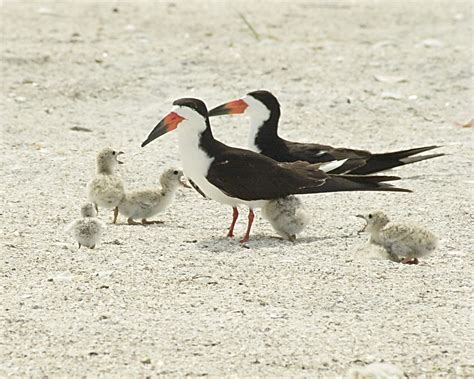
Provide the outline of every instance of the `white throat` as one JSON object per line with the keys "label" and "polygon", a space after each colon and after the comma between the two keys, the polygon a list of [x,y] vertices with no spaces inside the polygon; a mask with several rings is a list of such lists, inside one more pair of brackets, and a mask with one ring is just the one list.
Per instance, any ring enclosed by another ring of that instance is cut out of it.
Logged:
{"label": "white throat", "polygon": [[250,95],[246,95],[243,99],[248,105],[245,113],[249,116],[250,120],[250,126],[248,138],[248,146],[249,150],[260,153],[261,151],[256,145],[256,139],[259,132],[260,128],[270,117],[270,110],[267,109],[265,105]]}
{"label": "white throat", "polygon": [[186,119],[181,122],[177,128],[179,149],[183,165],[183,170],[186,176],[194,181],[198,181],[207,175],[208,168],[214,159],[209,156],[200,146],[200,138],[202,133],[205,129],[206,125],[204,120],[194,120]]}

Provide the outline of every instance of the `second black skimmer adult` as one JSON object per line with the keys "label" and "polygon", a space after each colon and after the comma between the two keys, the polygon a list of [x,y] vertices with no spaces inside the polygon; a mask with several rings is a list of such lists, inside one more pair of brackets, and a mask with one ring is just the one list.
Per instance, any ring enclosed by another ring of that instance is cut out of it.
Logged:
{"label": "second black skimmer adult", "polygon": [[[248,241],[254,216],[253,209],[262,207],[268,201],[294,194],[302,194],[344,191],[392,191],[411,192],[408,190],[395,187],[383,182],[400,179],[395,176],[361,176],[328,174],[320,169],[321,165],[310,164],[306,162],[280,163],[263,155],[251,151],[227,146],[214,138],[211,129],[206,105],[200,100],[191,98],[184,98],[173,101],[173,110],[157,124],[143,143],[142,147],[168,132],[178,129],[178,144],[185,174],[193,185],[198,187],[201,193],[214,200],[233,207],[233,218],[227,237],[233,237],[233,231],[238,215],[237,205],[245,205],[249,207],[248,223],[246,232],[241,242]],[[331,162],[328,169],[335,164]]]}
{"label": "second black skimmer adult", "polygon": [[347,163],[351,163],[351,167],[344,165],[330,173],[347,173],[361,175],[371,174],[407,164],[445,155],[443,153],[418,156],[413,155],[437,148],[439,146],[428,146],[385,153],[372,153],[368,151],[345,148],[335,148],[331,146],[312,143],[299,143],[285,140],[278,135],[278,126],[280,115],[280,106],[276,97],[268,91],[260,90],[248,93],[243,98],[225,103],[209,111],[209,116],[215,116],[227,114],[237,114],[246,113],[250,118],[249,149],[260,153],[280,162],[292,162],[300,160],[312,163],[317,163],[335,160],[348,159]]}

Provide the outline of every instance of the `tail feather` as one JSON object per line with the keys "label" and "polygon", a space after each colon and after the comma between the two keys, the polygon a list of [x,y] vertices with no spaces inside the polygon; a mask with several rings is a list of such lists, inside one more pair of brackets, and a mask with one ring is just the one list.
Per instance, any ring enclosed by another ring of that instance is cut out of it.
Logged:
{"label": "tail feather", "polygon": [[349,171],[350,174],[362,175],[371,174],[387,170],[404,165],[438,157],[446,155],[442,153],[426,155],[414,157],[412,156],[423,152],[437,148],[440,146],[429,146],[425,147],[411,149],[387,153],[377,154],[372,155],[366,162],[364,165]]}
{"label": "tail feather", "polygon": [[413,191],[403,188],[396,187],[393,185],[385,182],[400,180],[401,178],[397,176],[369,176],[347,175],[339,175],[338,178],[344,180],[345,186],[349,186],[350,189],[345,189],[350,191],[354,190],[359,191],[382,191],[405,192],[411,192]]}
{"label": "tail feather", "polygon": [[436,158],[437,157],[443,156],[446,154],[440,153],[436,154],[424,155],[420,156],[410,157],[400,159],[400,161],[404,163],[404,164],[408,164],[421,161],[428,159]]}
{"label": "tail feather", "polygon": [[[386,153],[374,154],[367,158],[355,158],[347,159],[343,164],[337,165],[327,165],[328,169],[324,169],[322,165],[321,167],[324,171],[333,174],[348,174],[363,175],[372,174],[388,170],[397,167],[417,162],[442,156],[446,154],[441,153],[418,156],[414,156],[414,155],[440,147],[441,146],[432,145],[434,146],[429,146],[398,151]],[[341,160],[335,162],[343,162]]]}
{"label": "tail feather", "polygon": [[394,186],[386,182],[398,180],[401,178],[397,176],[369,176],[347,175],[330,175],[330,176],[323,185],[316,187],[309,186],[302,189],[302,193],[329,192],[356,191],[379,191],[402,192],[412,192],[411,190]]}
{"label": "tail feather", "polygon": [[341,175],[332,175],[332,177],[338,177],[351,180],[352,181],[362,183],[378,183],[391,181],[400,180],[401,178],[402,177],[391,175],[392,176],[386,175],[362,175],[345,174]]}
{"label": "tail feather", "polygon": [[433,146],[429,146],[409,149],[392,152],[386,153],[381,153],[373,154],[374,159],[375,158],[384,159],[400,159],[415,155],[427,151],[435,149],[441,147],[437,145],[431,145]]}

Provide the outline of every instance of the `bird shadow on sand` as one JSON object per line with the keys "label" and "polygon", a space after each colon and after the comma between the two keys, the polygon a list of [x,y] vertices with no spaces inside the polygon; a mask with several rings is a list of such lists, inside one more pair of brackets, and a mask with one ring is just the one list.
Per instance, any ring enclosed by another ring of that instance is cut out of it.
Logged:
{"label": "bird shadow on sand", "polygon": [[296,247],[303,244],[309,244],[322,241],[336,239],[347,239],[358,238],[357,234],[326,236],[311,236],[299,238],[292,242],[277,236],[256,234],[252,236],[249,242],[240,243],[240,237],[231,239],[226,237],[220,237],[189,241],[196,243],[196,247],[203,250],[222,251],[232,249],[248,249],[267,248]]}
{"label": "bird shadow on sand", "polygon": [[111,223],[107,225],[115,226],[114,225],[118,226],[135,227],[145,227],[162,226],[166,226],[165,222],[164,221],[145,223],[147,224],[143,224],[140,222],[135,223],[137,224],[129,224],[129,223],[125,221],[126,222],[118,222],[115,224]]}

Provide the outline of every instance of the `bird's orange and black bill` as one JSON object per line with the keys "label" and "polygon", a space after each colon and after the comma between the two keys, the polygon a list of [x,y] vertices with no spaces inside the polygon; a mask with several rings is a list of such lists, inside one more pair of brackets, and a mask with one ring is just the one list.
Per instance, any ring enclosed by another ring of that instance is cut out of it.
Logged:
{"label": "bird's orange and black bill", "polygon": [[248,106],[248,105],[244,100],[240,99],[238,100],[231,101],[216,107],[209,111],[209,113],[208,113],[210,117],[215,116],[231,114],[239,114],[244,113],[244,112]]}
{"label": "bird's orange and black bill", "polygon": [[144,147],[155,139],[177,128],[178,124],[185,119],[174,112],[171,112],[160,121],[155,127],[144,142],[143,142],[141,146]]}

